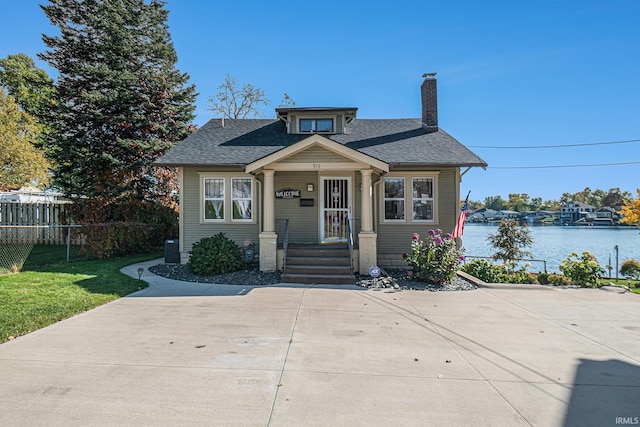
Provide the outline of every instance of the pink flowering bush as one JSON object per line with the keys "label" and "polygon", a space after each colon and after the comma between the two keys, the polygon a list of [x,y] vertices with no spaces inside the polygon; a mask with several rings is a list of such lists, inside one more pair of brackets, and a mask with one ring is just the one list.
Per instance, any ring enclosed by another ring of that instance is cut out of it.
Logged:
{"label": "pink flowering bush", "polygon": [[452,282],[456,272],[464,259],[464,248],[458,248],[455,241],[450,234],[442,235],[442,230],[438,229],[427,231],[427,237],[423,240],[420,239],[420,235],[416,233],[412,234],[411,252],[404,255],[405,263],[411,267],[412,274],[415,279],[436,284],[443,284]]}

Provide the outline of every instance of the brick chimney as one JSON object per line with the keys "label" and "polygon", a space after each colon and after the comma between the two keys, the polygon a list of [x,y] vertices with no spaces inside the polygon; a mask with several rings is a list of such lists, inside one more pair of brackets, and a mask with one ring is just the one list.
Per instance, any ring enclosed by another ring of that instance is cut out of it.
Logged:
{"label": "brick chimney", "polygon": [[429,132],[434,132],[438,130],[437,94],[437,83],[435,77],[436,73],[428,73],[423,75],[424,80],[421,86],[422,114],[422,127]]}

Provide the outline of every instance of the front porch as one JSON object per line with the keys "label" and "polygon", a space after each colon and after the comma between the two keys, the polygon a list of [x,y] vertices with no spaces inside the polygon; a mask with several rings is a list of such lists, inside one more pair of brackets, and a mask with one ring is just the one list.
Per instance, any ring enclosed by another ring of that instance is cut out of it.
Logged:
{"label": "front porch", "polygon": [[[318,135],[313,136],[248,165],[245,172],[255,175],[261,184],[259,193],[262,211],[259,237],[260,243],[260,270],[273,271],[286,268],[287,259],[285,255],[288,244],[299,245],[320,245],[341,244],[349,248],[351,274],[355,272],[366,273],[370,266],[377,264],[377,236],[373,227],[374,208],[373,189],[373,177],[378,178],[388,170],[388,164],[384,163]],[[287,226],[283,228],[277,218],[287,218]],[[352,226],[355,222],[359,227],[357,232]]]}
{"label": "front porch", "polygon": [[294,244],[287,247],[279,248],[278,253],[282,264],[281,268],[282,272],[281,281],[287,283],[322,284],[355,284],[352,260],[352,252],[349,245],[344,244],[307,245]]}

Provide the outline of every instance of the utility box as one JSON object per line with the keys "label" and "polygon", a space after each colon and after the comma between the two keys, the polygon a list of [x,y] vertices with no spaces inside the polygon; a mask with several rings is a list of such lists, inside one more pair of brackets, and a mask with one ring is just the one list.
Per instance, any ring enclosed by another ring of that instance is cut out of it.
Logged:
{"label": "utility box", "polygon": [[164,260],[165,264],[180,264],[179,240],[165,240],[165,246],[164,250],[165,256]]}

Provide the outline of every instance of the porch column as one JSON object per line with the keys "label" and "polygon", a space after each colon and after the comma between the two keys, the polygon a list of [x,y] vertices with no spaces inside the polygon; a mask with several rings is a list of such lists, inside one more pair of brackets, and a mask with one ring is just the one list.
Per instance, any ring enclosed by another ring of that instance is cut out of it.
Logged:
{"label": "porch column", "polygon": [[268,233],[275,233],[275,193],[274,178],[275,170],[264,170],[264,202],[263,225],[263,232]]}
{"label": "porch column", "polygon": [[373,230],[373,215],[371,178],[372,172],[370,169],[360,170],[362,180],[361,201],[361,229],[358,235],[359,259],[358,265],[359,273],[363,275],[367,275],[370,267],[377,264],[377,235]]}
{"label": "porch column", "polygon": [[259,236],[260,246],[259,258],[261,271],[275,271],[277,268],[277,235],[275,232],[275,201],[274,170],[264,170],[263,215],[263,229]]}
{"label": "porch column", "polygon": [[371,179],[372,171],[369,169],[365,170],[361,170],[360,172],[362,180],[361,201],[361,232],[372,232],[373,230],[372,218],[371,187]]}

